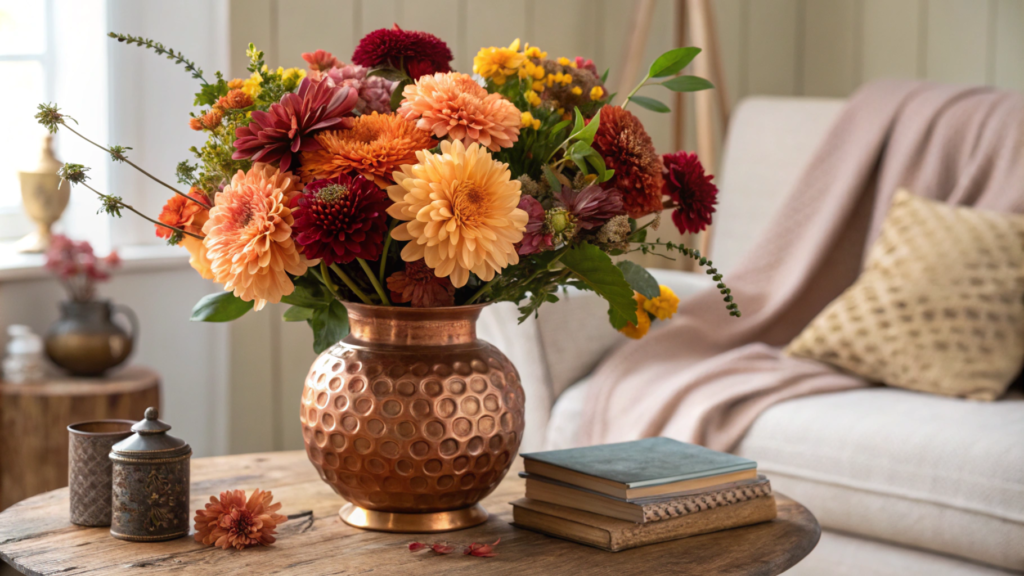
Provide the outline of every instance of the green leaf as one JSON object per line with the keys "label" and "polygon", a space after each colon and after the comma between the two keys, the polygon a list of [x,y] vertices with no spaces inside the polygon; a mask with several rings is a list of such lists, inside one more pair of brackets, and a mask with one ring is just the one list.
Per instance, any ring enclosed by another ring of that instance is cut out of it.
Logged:
{"label": "green leaf", "polygon": [[572,130],[570,134],[570,139],[576,135],[581,132],[585,125],[584,118],[578,107],[574,107],[575,114],[574,117],[574,125]]}
{"label": "green leaf", "polygon": [[612,177],[608,173],[603,157],[595,150],[591,149],[591,153],[588,153],[587,158],[590,164],[594,167],[600,182],[604,182],[610,179]]}
{"label": "green leaf", "polygon": [[657,281],[645,268],[630,261],[622,261],[616,265],[623,273],[626,280],[634,291],[639,293],[648,298],[657,298],[660,294],[660,288]]}
{"label": "green leaf", "polygon": [[608,76],[610,71],[610,69],[606,69],[605,71],[600,78],[600,83],[604,85],[607,81]]}
{"label": "green leaf", "polygon": [[549,165],[544,165],[543,170],[545,177],[550,187],[552,192],[556,192],[561,190],[562,188],[561,182],[558,179],[554,172]]}
{"label": "green leaf", "polygon": [[651,65],[648,73],[648,77],[653,78],[657,78],[674,75],[684,68],[701,52],[701,48],[691,47],[684,47],[671,50],[660,55]]}
{"label": "green leaf", "polygon": [[590,289],[606,300],[609,305],[609,316],[612,326],[617,330],[636,320],[636,303],[633,297],[633,291],[620,269],[613,264],[609,256],[599,248],[585,242],[566,252],[559,261]]}
{"label": "green leaf", "polygon": [[600,109],[588,123],[580,129],[579,126],[583,122],[582,115],[577,107],[575,110],[576,114],[577,122],[576,126],[570,135],[570,139],[573,139],[584,142],[589,146],[593,141],[600,124]]}
{"label": "green leaf", "polygon": [[326,350],[348,335],[349,327],[347,311],[340,301],[335,300],[330,303],[329,307],[315,310],[311,318],[307,320],[314,333],[314,351],[319,354]]}
{"label": "green leaf", "polygon": [[287,322],[291,322],[306,321],[311,319],[315,312],[314,308],[309,308],[298,306],[291,306],[283,315],[283,320]]}
{"label": "green leaf", "polygon": [[325,296],[321,293],[315,292],[313,288],[300,284],[296,284],[293,293],[280,298],[282,302],[293,306],[307,308],[326,308],[329,304],[329,300],[325,300]]}
{"label": "green leaf", "polygon": [[552,127],[550,132],[553,134],[557,134],[560,132],[572,122],[568,120],[563,120]]}
{"label": "green leaf", "polygon": [[234,320],[244,315],[253,308],[253,301],[243,301],[231,292],[220,292],[205,296],[194,306],[190,320],[206,322],[225,322]]}
{"label": "green leaf", "polygon": [[634,102],[638,105],[644,108],[655,112],[664,113],[671,112],[671,109],[663,103],[655,99],[647,97],[634,95],[630,100],[630,102]]}
{"label": "green leaf", "polygon": [[661,83],[661,85],[676,92],[692,92],[713,89],[714,85],[706,79],[695,76],[682,75],[671,79]]}
{"label": "green leaf", "polygon": [[405,78],[407,79],[401,81],[395,88],[392,94],[390,102],[390,106],[393,111],[396,111],[399,107],[404,98],[402,94],[406,86],[414,83],[411,79]]}

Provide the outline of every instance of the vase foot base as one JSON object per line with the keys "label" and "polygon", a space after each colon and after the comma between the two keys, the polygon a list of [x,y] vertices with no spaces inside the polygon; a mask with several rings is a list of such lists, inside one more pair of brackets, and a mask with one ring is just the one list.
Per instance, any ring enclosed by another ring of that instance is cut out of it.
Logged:
{"label": "vase foot base", "polygon": [[479,504],[457,510],[429,513],[397,513],[369,510],[347,502],[339,511],[339,515],[346,524],[359,528],[394,533],[434,533],[458,530],[482,524],[488,519],[488,512]]}

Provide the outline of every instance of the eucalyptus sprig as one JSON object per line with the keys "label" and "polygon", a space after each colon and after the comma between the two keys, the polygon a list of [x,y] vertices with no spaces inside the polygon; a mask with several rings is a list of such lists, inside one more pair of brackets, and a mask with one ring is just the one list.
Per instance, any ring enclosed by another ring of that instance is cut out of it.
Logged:
{"label": "eucalyptus sprig", "polygon": [[[671,50],[660,55],[651,65],[646,75],[634,89],[629,93],[621,106],[624,110],[631,101],[646,109],[661,113],[667,113],[672,111],[667,105],[656,99],[648,97],[635,95],[642,87],[653,85],[660,85],[675,92],[694,92],[714,88],[713,84],[707,80],[696,76],[675,76],[684,68],[701,52],[701,48],[691,47],[683,47]],[[665,78],[671,76],[675,77],[659,82],[647,83],[653,79]]]}
{"label": "eucalyptus sprig", "polygon": [[173,60],[175,63],[184,65],[185,69],[191,73],[193,78],[198,80],[204,85],[208,84],[203,75],[202,71],[193,61],[186,59],[182,53],[166,47],[161,43],[142,37],[136,37],[129,34],[122,34],[113,32],[109,32],[108,37],[115,39],[119,42],[126,43],[130,45],[136,45],[150,49],[160,55],[166,55],[169,60]]}

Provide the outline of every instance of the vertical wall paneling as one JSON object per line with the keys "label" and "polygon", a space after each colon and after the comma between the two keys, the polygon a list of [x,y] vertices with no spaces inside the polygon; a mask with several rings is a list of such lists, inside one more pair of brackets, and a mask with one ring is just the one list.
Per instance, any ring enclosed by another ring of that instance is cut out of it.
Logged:
{"label": "vertical wall paneling", "polygon": [[920,73],[919,64],[923,59],[921,52],[921,35],[923,34],[922,11],[921,5],[927,0],[862,0],[862,18],[859,32],[860,60],[861,65],[860,78],[861,82],[884,77],[917,77]]}
{"label": "vertical wall paneling", "polygon": [[850,93],[859,83],[859,20],[862,0],[835,0],[824,2],[811,0],[803,3],[803,44],[800,50],[802,57],[802,68],[800,93],[841,97]]}
{"label": "vertical wall paneling", "polygon": [[[456,68],[469,73],[472,69],[472,60],[479,49],[483,47],[507,45],[517,37],[532,44],[538,44],[538,41],[527,34],[527,3],[522,0],[511,1],[503,0],[472,0],[467,3],[466,16],[465,45],[464,50],[466,55]],[[541,44],[541,48],[547,48]]]}
{"label": "vertical wall paneling", "polygon": [[276,43],[277,53],[274,65],[288,67],[299,67],[305,69],[307,65],[301,57],[302,53],[322,49],[330,52],[343,61],[348,62],[355,46],[354,27],[349,24],[355,16],[355,8],[356,0],[276,0],[277,39]]}
{"label": "vertical wall paneling", "polygon": [[741,94],[745,92],[746,61],[744,57],[747,46],[747,32],[744,27],[748,24],[746,16],[750,0],[714,0],[712,4],[719,36],[719,42],[729,99],[731,107],[735,107]]}
{"label": "vertical wall paneling", "polygon": [[926,25],[927,45],[925,73],[927,78],[943,82],[981,84],[987,83],[989,43],[986,39],[990,22],[989,13],[991,6],[990,0],[928,0]]}
{"label": "vertical wall paneling", "polygon": [[241,453],[271,450],[275,446],[274,403],[273,358],[282,352],[274,346],[273,329],[271,323],[281,322],[279,316],[270,312],[271,308],[255,313],[249,313],[229,325],[229,367],[228,398],[230,402],[228,412],[228,448],[231,453]]}
{"label": "vertical wall paneling", "polygon": [[360,0],[361,8],[361,34],[380,28],[390,28],[396,23],[407,28],[416,28],[411,23],[404,21],[402,11],[403,3],[399,0]]}
{"label": "vertical wall paneling", "polygon": [[419,0],[405,0],[402,7],[402,22],[415,23],[415,29],[431,33],[445,40],[455,57],[453,64],[456,69],[466,72],[471,71],[471,65],[466,67],[465,49],[461,44],[460,21],[464,20],[464,14],[460,14],[460,5],[463,0],[433,0],[426,2]]}
{"label": "vertical wall paneling", "polygon": [[994,53],[991,57],[994,61],[994,84],[1000,87],[1024,92],[1024,33],[1024,0],[996,0],[992,16],[995,22],[994,45]]}
{"label": "vertical wall paneling", "polygon": [[303,441],[299,420],[300,400],[305,378],[317,355],[313,351],[313,335],[306,322],[281,322],[280,316],[288,306],[280,305],[270,311],[278,330],[278,360],[276,368],[277,378],[275,389],[275,410],[274,417],[279,436],[275,438],[275,448],[287,450],[303,448]]}
{"label": "vertical wall paneling", "polygon": [[800,17],[798,0],[754,0],[749,3],[748,8],[749,27],[746,57],[747,63],[746,94],[767,94],[788,95],[795,94],[797,87],[798,65],[797,58]]}

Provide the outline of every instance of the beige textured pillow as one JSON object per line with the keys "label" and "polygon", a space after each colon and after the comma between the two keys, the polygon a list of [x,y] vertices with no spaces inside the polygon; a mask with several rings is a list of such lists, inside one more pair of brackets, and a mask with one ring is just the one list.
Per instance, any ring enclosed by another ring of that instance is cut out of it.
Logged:
{"label": "beige textured pillow", "polygon": [[865,378],[901,388],[990,401],[1004,393],[1024,363],[1024,216],[956,207],[917,197],[901,189],[896,195],[859,279],[821,312],[785,350],[786,354],[823,361]]}

